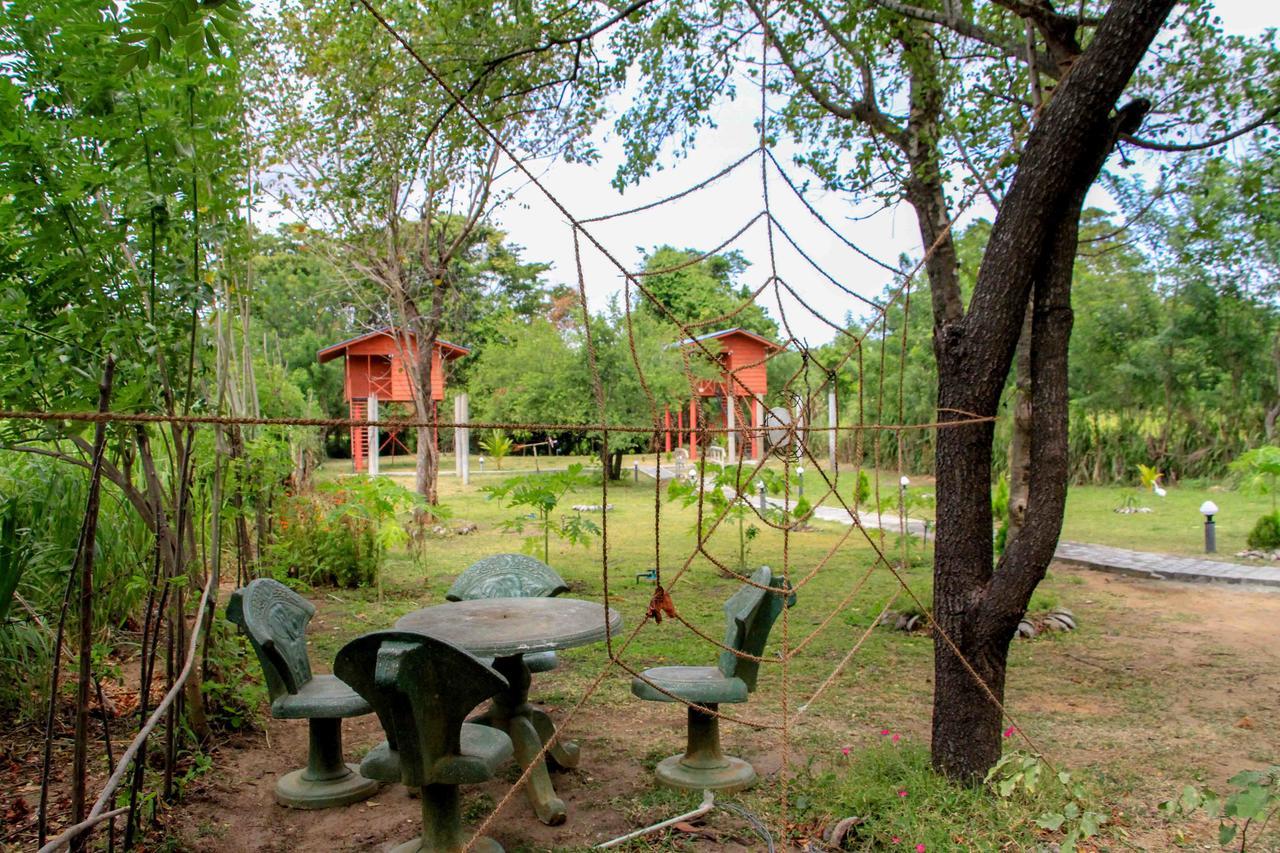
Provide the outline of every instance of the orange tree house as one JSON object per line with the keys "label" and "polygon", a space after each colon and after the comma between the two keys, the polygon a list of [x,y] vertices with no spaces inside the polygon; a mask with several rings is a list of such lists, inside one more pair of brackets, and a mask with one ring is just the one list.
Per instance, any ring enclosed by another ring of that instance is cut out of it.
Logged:
{"label": "orange tree house", "polygon": [[721,424],[727,431],[728,458],[735,460],[750,451],[750,456],[758,459],[761,449],[761,427],[764,421],[764,402],[768,389],[766,360],[783,347],[767,338],[741,328],[735,328],[706,334],[679,342],[679,346],[694,347],[701,343],[716,353],[720,374],[712,379],[698,381],[688,407],[679,406],[673,414],[669,407],[664,415],[665,451],[671,451],[673,444],[687,448],[691,459],[697,457],[697,435],[699,398],[718,398],[721,403]]}
{"label": "orange tree house", "polygon": [[[412,332],[401,332],[397,343],[390,326],[379,329],[332,345],[319,351],[317,357],[321,364],[341,357],[345,359],[344,393],[352,420],[368,417],[371,399],[377,404],[392,402],[413,403],[410,380],[404,364],[405,354],[414,357],[417,342]],[[455,360],[469,353],[470,349],[437,339],[433,354],[431,372],[432,417],[436,416],[438,402],[444,398],[444,381],[443,362]],[[360,473],[368,469],[368,429],[351,427],[351,447],[354,470]],[[438,442],[438,431],[434,431],[432,439]],[[395,440],[394,436],[388,436],[387,441]]]}

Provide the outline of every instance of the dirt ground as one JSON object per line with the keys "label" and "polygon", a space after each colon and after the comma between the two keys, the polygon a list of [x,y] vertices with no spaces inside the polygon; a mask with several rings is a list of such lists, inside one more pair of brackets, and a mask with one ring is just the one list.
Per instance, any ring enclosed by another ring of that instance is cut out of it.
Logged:
{"label": "dirt ground", "polygon": [[[1154,809],[1190,782],[1224,788],[1225,779],[1242,769],[1264,767],[1280,760],[1280,593],[1233,586],[1192,585],[1106,575],[1081,569],[1055,567],[1049,584],[1082,622],[1079,633],[1014,644],[1008,689],[1008,706],[1055,762],[1083,778],[1100,779],[1112,818],[1107,842],[1125,850],[1214,849],[1215,828],[1202,821],[1168,825]],[[385,851],[417,834],[418,803],[396,784],[361,804],[318,812],[293,811],[273,804],[274,779],[305,762],[306,728],[302,722],[271,720],[259,731],[221,741],[210,755],[213,769],[190,782],[184,800],[167,813],[162,849],[224,853],[256,851]],[[691,808],[698,798],[661,792],[652,785],[652,764],[684,744],[684,715],[675,707],[631,700],[621,688],[609,699],[585,704],[567,730],[582,745],[582,768],[553,775],[556,787],[568,808],[568,823],[556,828],[538,823],[521,791],[513,795],[487,831],[509,851],[580,850]],[[867,688],[864,674],[846,673],[848,689],[808,717],[807,729],[792,753],[813,752],[813,744],[856,744],[870,721],[893,715],[908,735],[927,743],[930,681],[926,657],[893,673],[897,682],[886,694]],[[717,811],[703,824],[659,835],[626,849],[753,851],[764,849],[740,817]],[[21,795],[31,805],[40,741],[0,727],[0,806],[10,810]],[[765,737],[740,725],[724,724],[725,750],[752,760],[764,778],[758,797],[776,795],[780,759]],[[571,659],[558,672],[535,677],[532,699],[547,698],[553,719],[565,717],[570,689],[586,677]],[[464,818],[471,827],[482,821],[509,790],[519,771],[509,764],[503,776],[464,791]],[[347,758],[353,761],[383,738],[374,716],[347,721],[344,730]],[[320,617],[312,624],[321,643],[325,633],[352,629]]]}

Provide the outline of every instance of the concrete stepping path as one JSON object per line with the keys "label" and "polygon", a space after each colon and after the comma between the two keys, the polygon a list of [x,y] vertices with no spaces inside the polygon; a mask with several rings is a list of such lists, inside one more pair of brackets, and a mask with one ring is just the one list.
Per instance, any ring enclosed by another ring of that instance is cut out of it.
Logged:
{"label": "concrete stepping path", "polygon": [[[1145,552],[1100,545],[1060,541],[1054,559],[1068,564],[1111,573],[1165,580],[1253,584],[1280,588],[1280,568],[1266,564],[1252,565],[1200,558]],[[901,518],[896,514],[866,514],[860,516],[864,528],[881,528],[890,532],[901,531]],[[814,512],[814,518],[849,525],[851,517],[843,508],[820,506]],[[916,536],[924,532],[924,522],[918,519],[907,519],[908,530]],[[767,498],[771,505],[781,508],[784,504],[779,498]]]}

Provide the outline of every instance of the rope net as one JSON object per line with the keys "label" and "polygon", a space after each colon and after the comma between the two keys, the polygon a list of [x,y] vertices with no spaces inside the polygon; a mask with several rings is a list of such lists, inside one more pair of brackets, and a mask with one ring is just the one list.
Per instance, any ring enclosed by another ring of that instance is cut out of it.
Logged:
{"label": "rope net", "polygon": [[[520,777],[474,829],[470,850],[610,676],[636,678],[671,700],[727,722],[770,733],[781,759],[778,836],[789,837],[788,788],[792,774],[794,733],[851,664],[885,614],[902,597],[913,603],[935,638],[954,653],[1035,756],[1045,756],[962,655],[907,579],[907,507],[898,501],[898,554],[891,554],[884,527],[866,521],[839,488],[870,474],[871,505],[881,507],[881,472],[903,476],[903,435],[908,431],[966,427],[992,419],[958,411],[928,423],[905,423],[905,375],[913,290],[926,263],[949,233],[950,225],[911,267],[899,269],[851,240],[820,213],[770,147],[767,136],[767,39],[761,38],[759,144],[717,172],[681,190],[646,204],[590,217],[577,217],[418,53],[409,39],[381,14],[374,0],[359,2],[567,222],[575,256],[578,300],[597,412],[596,423],[578,424],[408,418],[276,418],[110,412],[0,411],[0,419],[144,424],[257,425],[407,429],[418,427],[598,433],[607,459],[611,440],[647,438],[653,465],[652,598],[644,612],[623,613],[628,628],[616,635],[607,626],[603,658],[595,675],[557,721],[557,732],[523,768]],[[682,582],[701,570],[778,595],[785,591],[760,585],[713,549],[712,538],[734,511],[749,513],[750,522],[780,535],[779,568],[786,592],[798,595],[798,605],[821,613],[807,631],[798,625],[790,607],[783,607],[774,632],[776,649],[757,656],[735,649],[706,630],[680,609]],[[728,459],[722,469],[732,471],[732,485],[712,483],[705,459],[693,467],[697,534],[692,548],[677,553],[665,548],[662,525],[667,483],[661,438],[672,431],[637,351],[632,307],[643,302],[679,330],[684,374],[697,423],[682,429],[699,448],[710,448],[721,435],[762,450],[755,459]],[[741,225],[713,248],[667,268],[639,270],[626,267],[591,228],[600,223],[618,221],[697,198],[719,181],[756,167],[762,207],[744,215]],[[776,714],[760,714],[758,701],[744,714],[689,702],[644,675],[646,664],[631,651],[636,638],[646,632],[683,630],[708,649],[708,655],[689,655],[691,665],[724,651],[777,671],[763,682],[779,699]],[[726,394],[723,415],[733,408],[733,426],[710,423],[699,363],[720,364],[718,347],[702,334],[731,327],[745,310],[770,298],[782,331],[776,348],[753,362],[725,367],[724,388],[748,387],[746,375],[789,352],[799,354],[799,364],[774,391],[786,402],[784,416],[762,424],[750,415],[751,398]],[[651,291],[646,281],[656,275],[675,272],[761,237],[767,249],[768,271],[740,302],[721,315],[690,323],[677,316]],[[647,401],[648,421],[611,424],[592,328],[584,258],[590,252],[620,275],[631,364]],[[859,293],[815,259],[774,211],[770,193],[778,181],[809,218],[851,252],[889,276],[888,297],[879,301]],[[895,590],[817,683],[798,683],[790,666],[860,600],[875,573],[888,573]],[[793,493],[793,475],[800,466],[819,488],[806,497],[810,507],[836,508],[847,527],[817,559],[801,565],[794,556],[793,540],[808,519],[796,513],[802,495]],[[792,281],[819,281],[839,295],[828,304],[857,306],[867,317],[860,332],[824,314]],[[824,397],[843,373],[854,377],[856,410],[815,425]],[[832,330],[834,341],[821,362],[795,329],[796,309]],[[886,354],[891,343],[890,310],[901,311],[897,398],[886,405]],[[601,515],[601,602],[615,607],[610,591],[612,542],[608,511]],[[840,570],[848,586],[836,601],[805,599],[805,590],[819,577]],[[821,440],[844,434],[852,439],[852,469],[841,470],[835,456],[814,450]],[[756,502],[750,488],[766,470],[781,471],[781,496]],[[879,369],[875,387],[865,387],[864,342],[878,334]],[[608,472],[600,480],[601,507],[609,507]],[[954,220],[962,216],[978,193],[960,198]],[[784,270],[781,245],[787,247],[793,267]],[[713,502],[707,496],[719,488],[726,499]]]}

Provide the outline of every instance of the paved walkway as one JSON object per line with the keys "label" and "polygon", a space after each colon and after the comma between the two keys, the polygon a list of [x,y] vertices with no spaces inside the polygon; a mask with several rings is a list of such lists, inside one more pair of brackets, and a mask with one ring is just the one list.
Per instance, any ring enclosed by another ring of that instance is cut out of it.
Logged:
{"label": "paved walkway", "polygon": [[[1137,551],[1107,546],[1061,541],[1054,558],[1068,564],[1112,573],[1166,580],[1252,584],[1280,588],[1280,567],[1265,563],[1251,564],[1233,563],[1216,560]],[[868,513],[860,517],[865,528],[882,528],[893,533],[901,529],[901,518],[895,514],[876,515]],[[822,506],[815,509],[814,516],[822,520],[846,524],[850,523],[849,515],[843,508]],[[917,536],[924,531],[924,521],[908,518],[908,530]],[[782,507],[782,499],[768,498],[771,506]]]}

